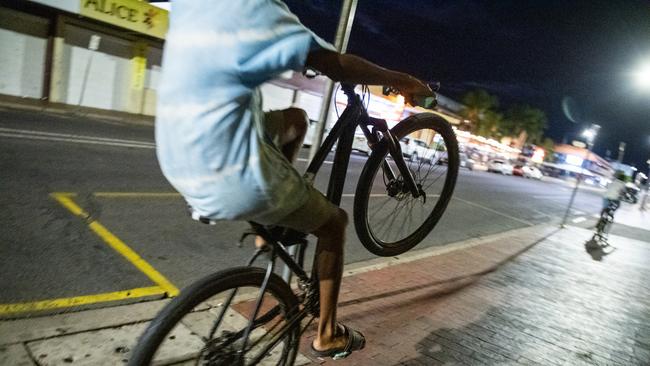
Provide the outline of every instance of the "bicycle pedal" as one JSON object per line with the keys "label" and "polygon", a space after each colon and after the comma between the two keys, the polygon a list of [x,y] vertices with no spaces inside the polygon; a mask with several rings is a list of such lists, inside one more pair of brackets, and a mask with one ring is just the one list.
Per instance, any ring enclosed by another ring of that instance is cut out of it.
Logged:
{"label": "bicycle pedal", "polygon": [[236,242],[236,246],[240,249],[243,245],[244,240],[249,236],[254,236],[258,235],[257,232],[256,232],[252,230],[248,230],[244,232],[243,232],[240,237],[238,241]]}
{"label": "bicycle pedal", "polygon": [[279,241],[285,245],[289,246],[299,244],[307,244],[307,234],[290,229],[286,229],[283,234]]}

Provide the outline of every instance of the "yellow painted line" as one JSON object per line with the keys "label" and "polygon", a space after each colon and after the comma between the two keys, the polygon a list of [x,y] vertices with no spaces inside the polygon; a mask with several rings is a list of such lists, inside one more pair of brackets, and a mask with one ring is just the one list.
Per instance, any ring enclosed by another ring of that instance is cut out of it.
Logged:
{"label": "yellow painted line", "polygon": [[134,251],[97,221],[93,221],[88,226],[110,246],[133,264],[137,268],[166,291],[169,296],[177,296],[179,292],[178,288],[176,287]]}
{"label": "yellow painted line", "polygon": [[97,197],[118,198],[149,198],[180,197],[181,195],[175,192],[96,192],[92,194]]}
{"label": "yellow painted line", "polygon": [[33,302],[6,304],[0,304],[0,316],[21,313],[27,313],[46,310],[57,309],[83,305],[134,298],[159,295],[164,295],[165,291],[158,286],[152,286],[121,291],[82,296],[66,298],[52,299]]}
{"label": "yellow painted line", "polygon": [[[179,289],[175,286],[133,250],[105,227],[97,221],[93,220],[88,224],[91,230],[97,234],[101,238],[112,248],[128,260],[132,264],[158,285],[166,292],[168,296],[173,297],[178,295]],[[52,193],[51,196],[74,214],[85,219],[89,218],[88,214],[71,199],[69,195],[61,193]]]}
{"label": "yellow painted line", "polygon": [[57,192],[50,195],[61,204],[75,215],[80,216],[86,219],[89,215],[74,202],[70,197],[74,195],[67,193]]}

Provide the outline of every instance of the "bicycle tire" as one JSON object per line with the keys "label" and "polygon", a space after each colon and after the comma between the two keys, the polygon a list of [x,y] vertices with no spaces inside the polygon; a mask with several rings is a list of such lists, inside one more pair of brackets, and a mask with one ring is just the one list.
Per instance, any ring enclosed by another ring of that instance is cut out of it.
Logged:
{"label": "bicycle tire", "polygon": [[[176,325],[180,324],[181,320],[200,304],[218,294],[226,292],[236,288],[247,287],[260,287],[265,277],[265,269],[250,267],[237,267],[215,273],[199,280],[182,291],[179,296],[166,305],[152,321],[140,338],[130,358],[128,365],[133,366],[140,366],[149,365],[163,342]],[[298,311],[298,300],[288,285],[276,274],[271,274],[265,293],[271,293],[285,309],[285,316],[290,317]],[[298,325],[287,331],[288,340],[284,345],[282,357],[285,361],[280,365],[293,365],[298,351],[300,332],[300,322]]]}
{"label": "bicycle tire", "polygon": [[[434,208],[419,227],[409,235],[394,242],[388,242],[378,237],[370,227],[368,213],[370,194],[376,174],[388,155],[388,146],[384,144],[379,144],[369,157],[360,175],[356,189],[354,204],[354,222],[356,231],[361,242],[370,252],[379,256],[392,256],[401,254],[411,249],[423,240],[434,228],[442,216],[448,205],[454,190],[460,165],[457,139],[450,124],[440,116],[430,113],[422,113],[408,117],[397,124],[391,131],[398,141],[404,137],[417,131],[426,129],[433,130],[441,136],[446,146],[448,158],[446,175],[443,187]],[[428,162],[431,167],[440,166],[434,161]],[[420,158],[419,165],[423,164],[424,159]]]}

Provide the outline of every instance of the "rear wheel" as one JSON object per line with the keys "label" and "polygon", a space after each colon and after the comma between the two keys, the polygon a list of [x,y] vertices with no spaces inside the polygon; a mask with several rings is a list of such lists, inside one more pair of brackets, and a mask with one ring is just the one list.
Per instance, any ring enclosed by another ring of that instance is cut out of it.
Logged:
{"label": "rear wheel", "polygon": [[[298,315],[298,301],[288,285],[273,273],[263,294],[259,289],[265,278],[265,270],[258,268],[240,267],[219,272],[198,281],[186,289],[160,312],[142,335],[129,361],[129,365],[208,365],[293,365],[299,344],[300,326],[288,326],[290,320]],[[261,306],[254,318],[250,331],[246,334],[258,299],[262,299]]]}
{"label": "rear wheel", "polygon": [[[356,230],[362,244],[371,252],[380,256],[391,256],[403,253],[415,246],[427,236],[439,221],[451,198],[456,182],[459,165],[458,144],[454,133],[449,123],[439,116],[429,113],[422,113],[408,118],[397,124],[391,131],[397,141],[407,136],[423,141],[429,145],[430,156],[421,156],[415,161],[411,158],[406,163],[416,183],[425,194],[415,198],[405,187],[404,181],[393,159],[405,159],[401,156],[387,159],[389,153],[387,144],[381,144],[374,150],[363,168],[356,190],[354,204],[354,221]],[[443,166],[437,162],[446,150],[449,164]],[[390,180],[386,173],[389,166],[394,173],[396,178]]]}

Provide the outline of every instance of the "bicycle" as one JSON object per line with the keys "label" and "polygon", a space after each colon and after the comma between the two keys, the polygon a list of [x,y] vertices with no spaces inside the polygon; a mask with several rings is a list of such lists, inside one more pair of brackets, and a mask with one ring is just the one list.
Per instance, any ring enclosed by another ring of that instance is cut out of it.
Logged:
{"label": "bicycle", "polygon": [[[223,270],[199,280],[185,289],[156,316],[141,337],[128,365],[147,365],[153,360],[157,350],[174,337],[174,329],[180,324],[192,324],[193,349],[173,362],[199,365],[242,365],[265,364],[292,365],[297,355],[299,339],[319,311],[318,282],[314,274],[308,275],[303,266],[307,244],[306,235],[288,229],[267,227],[251,222],[254,231],[243,235],[255,234],[263,237],[268,244],[262,248],[258,248],[245,266]],[[405,119],[390,130],[386,120],[370,117],[364,104],[367,86],[359,96],[355,91],[355,85],[340,86],[348,99],[348,104],[306,170],[305,178],[312,183],[333,146],[338,140],[326,197],[336,205],[340,204],[355,131],[360,127],[368,142],[371,152],[363,168],[355,192],[353,217],[357,233],[363,245],[372,253],[382,256],[393,256],[403,253],[419,243],[432,231],[448,205],[454,189],[459,167],[458,145],[452,128],[442,117],[431,113],[416,114]],[[407,135],[440,145],[431,149],[430,164],[424,164],[425,158],[406,162],[399,141]],[[399,228],[407,230],[407,234],[399,234],[384,228],[393,225],[399,217]],[[275,273],[278,258],[285,264],[284,279]],[[266,268],[254,267],[254,262],[263,254],[267,257]],[[446,149],[447,166],[436,164],[440,152]],[[297,277],[295,291],[290,285],[293,274]],[[419,224],[410,223],[419,212]],[[209,317],[214,319],[198,322],[192,320]],[[198,218],[203,223],[212,223],[208,218]],[[381,213],[384,217],[377,222],[376,217]]]}
{"label": "bicycle", "polygon": [[607,207],[602,210],[600,217],[595,227],[596,228],[596,232],[591,239],[587,244],[588,248],[604,248],[610,246],[607,240],[609,231],[614,220],[614,212],[618,209],[620,205],[620,201],[616,200],[609,200]]}

